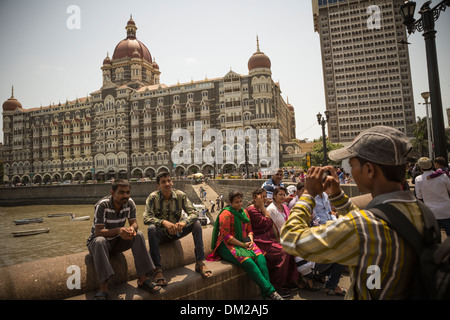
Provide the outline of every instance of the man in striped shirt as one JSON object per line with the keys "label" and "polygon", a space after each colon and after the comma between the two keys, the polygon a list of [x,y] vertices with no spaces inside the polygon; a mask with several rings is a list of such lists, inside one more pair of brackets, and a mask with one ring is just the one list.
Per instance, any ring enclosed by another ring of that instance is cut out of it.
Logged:
{"label": "man in striped shirt", "polygon": [[[423,230],[423,217],[414,194],[410,191],[402,191],[402,182],[406,171],[407,155],[412,147],[404,133],[390,127],[378,126],[361,133],[348,147],[330,152],[330,158],[335,161],[349,159],[352,175],[361,193],[371,193],[372,200],[363,211],[356,207],[340,188],[338,176],[332,167],[310,168],[306,181],[306,190],[303,195],[292,209],[289,217],[281,231],[282,246],[289,253],[317,263],[337,263],[349,266],[351,284],[345,299],[407,299],[410,291],[417,264],[417,257],[414,252],[396,232],[388,227],[386,223],[373,215],[370,210],[380,203],[388,203],[394,206],[407,216],[421,234]],[[311,217],[315,203],[315,196],[325,190],[330,196],[330,200],[341,215],[338,219],[316,227],[310,227]],[[324,180],[327,170],[331,174]]]}
{"label": "man in striped shirt", "polygon": [[[100,288],[95,297],[96,300],[103,300],[108,298],[108,279],[114,275],[114,271],[110,263],[109,258],[109,254],[119,253],[131,249],[134,257],[136,270],[138,277],[138,287],[153,293],[157,292],[162,288],[149,279],[147,275],[152,273],[155,268],[154,264],[147,250],[143,233],[138,230],[138,226],[136,218],[136,207],[134,201],[130,198],[131,186],[127,180],[116,180],[112,183],[111,190],[111,195],[103,198],[95,205],[95,215],[90,237],[87,239],[87,247],[93,258],[98,280],[100,283]],[[129,227],[125,227],[125,224],[128,219]]]}

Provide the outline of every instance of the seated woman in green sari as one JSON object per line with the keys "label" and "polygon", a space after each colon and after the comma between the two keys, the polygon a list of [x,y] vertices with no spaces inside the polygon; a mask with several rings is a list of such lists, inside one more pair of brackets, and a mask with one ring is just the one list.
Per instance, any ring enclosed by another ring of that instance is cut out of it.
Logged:
{"label": "seated woman in green sari", "polygon": [[224,208],[220,213],[215,223],[211,243],[212,254],[208,257],[208,260],[217,260],[221,258],[238,266],[244,269],[261,290],[261,295],[264,299],[279,300],[283,298],[278,294],[273,286],[270,282],[268,270],[265,257],[261,251],[253,241],[253,234],[248,213],[242,208],[243,202],[243,193],[236,191],[232,191],[229,195],[230,206]]}

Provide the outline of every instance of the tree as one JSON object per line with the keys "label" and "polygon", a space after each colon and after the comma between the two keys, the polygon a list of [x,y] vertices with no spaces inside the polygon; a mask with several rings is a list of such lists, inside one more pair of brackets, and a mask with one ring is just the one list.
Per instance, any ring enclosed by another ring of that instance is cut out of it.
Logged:
{"label": "tree", "polygon": [[[323,165],[324,154],[323,149],[323,144],[322,139],[320,139],[313,146],[311,154],[310,152],[311,158],[311,166],[319,166]],[[330,151],[334,150],[339,149],[343,147],[344,146],[340,144],[336,144],[332,143],[327,139],[326,141],[327,151],[327,155]],[[334,162],[329,159],[328,160],[329,165],[340,165],[340,163],[338,163]],[[306,156],[302,161],[302,165],[305,169],[307,167],[306,162]]]}
{"label": "tree", "polygon": [[428,156],[428,137],[427,122],[426,117],[420,118],[419,116],[416,123],[413,126],[413,133],[414,137],[411,142],[413,148],[411,152],[411,156],[415,156],[415,157],[419,158],[423,156]]}

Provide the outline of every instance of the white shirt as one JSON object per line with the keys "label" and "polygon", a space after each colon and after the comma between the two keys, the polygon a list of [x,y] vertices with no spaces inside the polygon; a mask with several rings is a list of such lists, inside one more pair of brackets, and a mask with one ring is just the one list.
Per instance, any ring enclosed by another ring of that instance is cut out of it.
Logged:
{"label": "white shirt", "polygon": [[267,210],[269,213],[271,217],[279,232],[281,232],[281,229],[288,217],[285,214],[284,209],[283,212],[280,212],[276,206],[275,203],[271,203],[267,208]]}
{"label": "white shirt", "polygon": [[439,176],[432,179],[427,179],[427,177],[435,172],[431,170],[426,171],[415,179],[415,190],[417,198],[423,199],[424,203],[429,207],[434,214],[437,219],[450,219],[450,178],[443,174]]}

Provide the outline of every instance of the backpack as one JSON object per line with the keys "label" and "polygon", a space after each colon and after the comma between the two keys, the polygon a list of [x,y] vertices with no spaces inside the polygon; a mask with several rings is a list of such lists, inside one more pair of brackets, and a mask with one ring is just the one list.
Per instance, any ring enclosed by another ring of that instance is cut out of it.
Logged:
{"label": "backpack", "polygon": [[450,299],[450,236],[442,244],[440,229],[434,215],[428,207],[420,201],[418,202],[424,221],[424,231],[422,236],[416,228],[403,213],[393,206],[387,203],[378,205],[374,208],[369,209],[373,214],[387,223],[389,227],[397,232],[414,250],[418,256],[418,268],[415,274],[410,296],[409,299],[416,300],[446,300]]}

